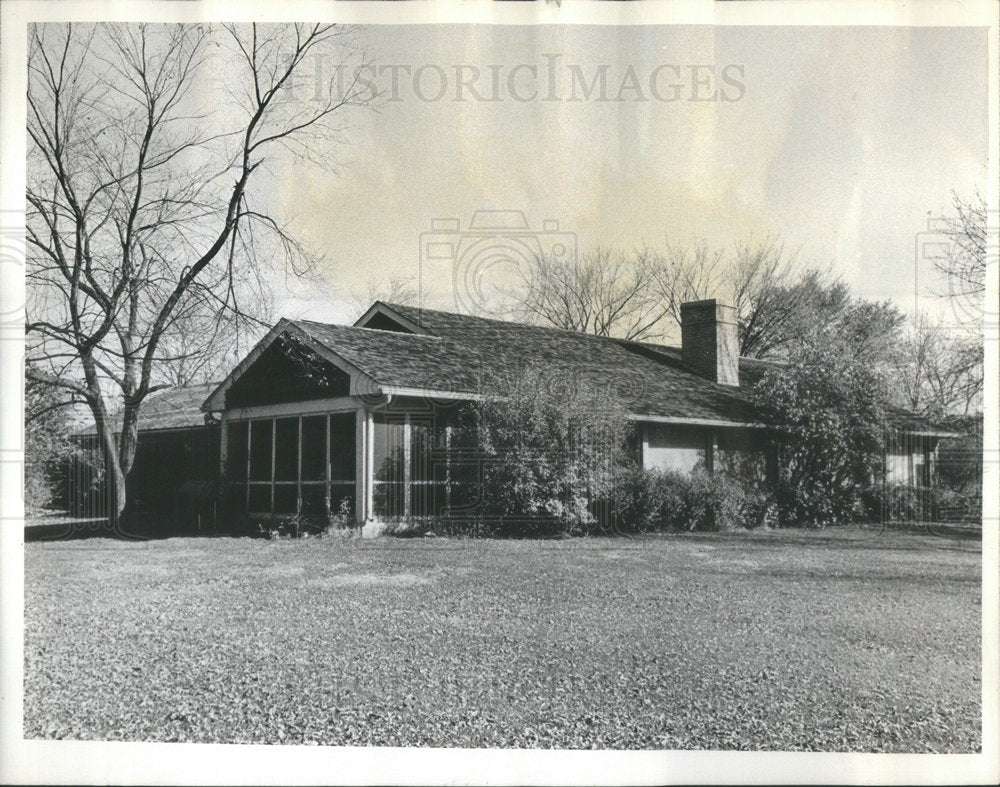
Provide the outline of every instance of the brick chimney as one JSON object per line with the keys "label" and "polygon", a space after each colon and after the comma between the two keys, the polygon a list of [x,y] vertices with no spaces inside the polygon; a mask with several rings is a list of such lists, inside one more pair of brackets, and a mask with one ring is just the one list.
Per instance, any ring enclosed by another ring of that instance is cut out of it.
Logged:
{"label": "brick chimney", "polygon": [[713,299],[681,303],[682,361],[699,375],[723,385],[739,387],[738,358],[739,354],[737,318],[733,307],[719,303]]}

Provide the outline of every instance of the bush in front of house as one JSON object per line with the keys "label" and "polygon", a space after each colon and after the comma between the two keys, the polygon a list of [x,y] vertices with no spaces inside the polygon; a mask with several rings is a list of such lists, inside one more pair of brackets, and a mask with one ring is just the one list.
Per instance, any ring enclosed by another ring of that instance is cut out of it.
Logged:
{"label": "bush in front of house", "polygon": [[635,468],[622,473],[616,483],[612,498],[612,527],[616,532],[635,533],[682,531],[714,531],[774,526],[777,522],[775,503],[761,487],[744,484],[726,473],[710,473],[703,467],[697,467],[690,474]]}
{"label": "bush in front of house", "polygon": [[870,519],[879,522],[973,522],[981,520],[982,512],[981,498],[974,494],[968,494],[945,487],[928,487],[891,483],[873,486],[865,496],[865,512]]}
{"label": "bush in front of house", "polygon": [[761,420],[776,425],[781,435],[774,443],[779,471],[773,491],[781,526],[819,527],[856,520],[864,507],[864,496],[884,457],[886,428],[885,405],[887,398],[885,378],[876,367],[832,340],[803,346],[792,353],[787,363],[770,369],[754,387],[750,393]]}
{"label": "bush in front of house", "polygon": [[617,395],[601,382],[528,364],[510,373],[494,372],[480,383],[489,395],[469,405],[460,413],[458,443],[475,447],[476,460],[475,478],[467,485],[475,490],[475,503],[465,512],[463,521],[448,525],[481,535],[583,535],[602,529],[593,502],[607,497],[612,489],[617,468],[626,464],[625,447],[629,428],[627,415]]}

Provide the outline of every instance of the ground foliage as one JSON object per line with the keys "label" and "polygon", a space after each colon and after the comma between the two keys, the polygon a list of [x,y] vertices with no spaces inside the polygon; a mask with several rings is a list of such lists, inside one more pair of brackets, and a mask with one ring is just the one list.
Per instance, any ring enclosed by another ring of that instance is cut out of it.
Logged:
{"label": "ground foliage", "polygon": [[342,745],[968,752],[980,748],[980,542],[909,533],[837,530],[533,541],[444,539],[174,539],[136,544],[102,539],[26,545],[24,735],[29,738],[285,743]]}

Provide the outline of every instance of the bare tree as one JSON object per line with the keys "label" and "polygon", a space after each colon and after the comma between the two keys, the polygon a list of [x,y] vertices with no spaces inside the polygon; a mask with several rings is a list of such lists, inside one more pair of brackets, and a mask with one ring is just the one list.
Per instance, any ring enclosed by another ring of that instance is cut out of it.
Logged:
{"label": "bare tree", "polygon": [[518,316],[529,321],[601,336],[611,336],[633,340],[650,340],[663,336],[670,313],[670,303],[660,298],[650,285],[655,277],[654,255],[645,248],[630,253],[597,247],[568,262],[561,259],[536,256],[528,265],[518,267],[514,286],[508,292]]}
{"label": "bare tree", "polygon": [[986,203],[978,191],[971,199],[964,199],[953,192],[952,199],[955,215],[943,221],[943,229],[950,241],[946,252],[935,258],[935,267],[947,278],[946,296],[961,302],[956,312],[962,311],[967,320],[977,324],[982,320],[983,305],[982,301],[985,290],[986,269],[988,261],[988,228]]}
{"label": "bare tree", "polygon": [[898,345],[893,372],[899,404],[914,412],[938,418],[954,415],[968,415],[980,409],[983,386],[983,346],[981,338],[958,331],[950,330],[924,315],[919,315],[910,325]]}
{"label": "bare tree", "polygon": [[415,275],[396,271],[387,273],[383,272],[369,277],[363,290],[356,288],[348,296],[351,309],[357,317],[363,315],[375,301],[380,301],[404,305],[416,305],[419,301],[418,283]]}
{"label": "bare tree", "polygon": [[759,243],[745,242],[736,244],[732,251],[711,247],[703,241],[692,249],[668,244],[656,267],[655,288],[660,297],[669,304],[670,316],[679,326],[681,302],[719,297],[735,308],[739,325],[740,355],[747,357],[764,357],[780,354],[794,338],[802,312],[815,305],[816,295],[831,285],[827,276],[817,271],[797,273],[794,255],[789,255],[776,239],[768,238]]}
{"label": "bare tree", "polygon": [[[342,139],[341,110],[372,99],[354,83],[338,93],[332,82],[305,100],[295,100],[293,89],[319,56],[341,56],[345,31],[331,25],[234,26],[100,24],[96,25],[36,25],[29,29],[27,234],[29,303],[26,329],[30,378],[65,390],[88,404],[99,436],[114,518],[125,506],[125,479],[136,455],[138,414],[146,397],[160,386],[171,363],[195,356],[219,336],[210,329],[196,343],[191,320],[227,320],[235,327],[255,324],[251,300],[268,289],[265,259],[281,259],[296,274],[308,270],[310,257],[279,222],[261,186],[267,163],[283,152],[323,160],[322,145]],[[121,423],[113,421],[112,405],[120,412]]]}

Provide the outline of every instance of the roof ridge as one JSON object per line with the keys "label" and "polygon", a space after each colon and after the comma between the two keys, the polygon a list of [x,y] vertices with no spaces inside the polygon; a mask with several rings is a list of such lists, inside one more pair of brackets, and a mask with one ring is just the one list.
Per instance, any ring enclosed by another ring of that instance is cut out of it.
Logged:
{"label": "roof ridge", "polygon": [[338,328],[348,330],[364,331],[381,334],[440,340],[442,337],[430,334],[405,333],[403,332],[384,329],[370,328],[366,326],[347,325],[339,323],[326,323],[314,320],[304,319],[288,319],[287,321],[293,324],[307,323],[325,328]]}
{"label": "roof ridge", "polygon": [[608,342],[642,344],[642,342],[618,337],[597,335],[574,329],[545,325],[539,325],[531,323],[476,315],[465,314],[420,306],[415,306],[382,301],[377,301],[384,305],[397,310],[418,311],[483,322],[502,326],[529,329],[584,338],[588,340],[596,340]]}

